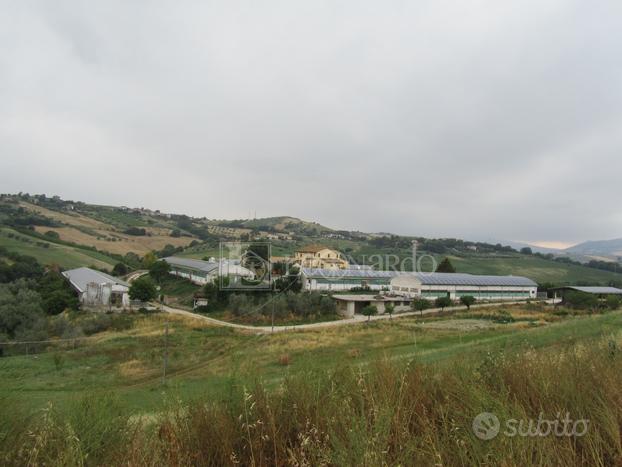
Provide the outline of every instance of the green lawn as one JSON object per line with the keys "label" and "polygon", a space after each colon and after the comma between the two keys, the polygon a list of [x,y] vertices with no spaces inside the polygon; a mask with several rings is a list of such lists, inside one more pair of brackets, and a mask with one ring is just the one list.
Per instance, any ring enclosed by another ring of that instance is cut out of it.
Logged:
{"label": "green lawn", "polygon": [[[0,231],[0,245],[13,252],[34,257],[43,265],[53,264],[57,264],[64,268],[73,268],[92,265],[102,268],[110,268],[116,264],[116,260],[104,254],[86,249],[77,248],[45,241],[35,237],[26,236],[11,229],[2,228]],[[14,234],[17,238],[8,238],[9,233]],[[47,244],[47,248],[40,244]]]}
{"label": "green lawn", "polygon": [[[432,364],[455,361],[460,358],[479,359],[488,351],[549,347],[553,353],[556,347],[617,333],[622,325],[622,312],[614,312],[603,315],[564,318],[561,322],[529,326],[525,323],[488,326],[482,329],[468,330],[460,328],[433,329],[428,327],[435,319],[402,318],[368,324],[319,330],[257,336],[164,315],[137,315],[132,330],[103,333],[79,343],[75,349],[70,343],[62,347],[51,347],[45,353],[25,355],[26,349],[22,347],[20,355],[0,358],[0,397],[8,396],[31,408],[43,407],[49,400],[62,405],[87,392],[111,391],[121,396],[137,412],[150,412],[158,410],[166,400],[173,398],[190,399],[206,394],[216,398],[226,397],[233,385],[251,384],[256,378],[275,385],[290,373],[334,368],[344,364],[364,365],[377,358],[413,359]],[[164,387],[161,380],[164,346],[164,328],[166,320],[170,323],[168,384]],[[289,364],[283,364],[284,355]]]}

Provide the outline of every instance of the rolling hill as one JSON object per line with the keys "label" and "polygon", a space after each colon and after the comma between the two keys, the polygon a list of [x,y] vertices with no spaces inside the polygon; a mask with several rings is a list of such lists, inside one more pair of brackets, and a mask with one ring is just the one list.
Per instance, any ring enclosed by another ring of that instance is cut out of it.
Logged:
{"label": "rolling hill", "polygon": [[[193,218],[180,214],[165,214],[147,209],[93,205],[37,195],[1,195],[0,200],[0,246],[12,251],[35,257],[41,264],[57,264],[62,267],[92,266],[110,270],[117,262],[128,262],[130,255],[135,262],[147,252],[164,250],[171,254],[199,258],[219,255],[219,240],[231,241],[255,235],[271,238],[273,256],[290,256],[298,247],[310,243],[321,243],[339,250],[356,260],[373,255],[396,255],[402,258],[410,255],[411,237],[388,236],[386,242],[374,235],[336,231],[316,223],[288,216],[240,220],[211,220],[204,218]],[[523,275],[542,283],[597,285],[622,284],[622,274],[552,260],[543,256],[522,255],[508,247],[479,244],[474,253],[472,243],[451,239],[419,239],[421,252],[434,255],[438,259],[449,255],[459,272]],[[578,252],[616,251],[616,240],[605,242],[590,242],[573,248]]]}
{"label": "rolling hill", "polygon": [[618,239],[594,241],[587,241],[566,249],[562,251],[569,254],[588,256],[615,257],[622,257],[622,238],[616,238]]}

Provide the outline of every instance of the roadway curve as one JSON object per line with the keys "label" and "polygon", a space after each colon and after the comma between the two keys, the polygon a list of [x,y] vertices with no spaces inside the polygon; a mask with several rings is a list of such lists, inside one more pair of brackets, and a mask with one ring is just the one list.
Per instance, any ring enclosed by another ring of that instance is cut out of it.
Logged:
{"label": "roadway curve", "polygon": [[[196,313],[164,305],[162,311],[172,314],[183,316],[200,320],[219,326],[228,327],[262,334],[274,332],[281,332],[301,330],[309,330],[348,325],[359,324],[367,322],[369,317],[360,315],[356,315],[352,318],[330,321],[297,325],[288,325],[274,326],[274,330],[271,326],[257,326],[238,324],[220,320]],[[387,314],[372,316],[368,320],[372,321],[386,320],[393,318],[397,319],[403,317],[429,315],[438,313],[442,310],[439,308],[433,308],[422,311],[412,311],[396,313],[391,316]],[[493,307],[501,305],[507,305],[524,304],[524,301],[516,301],[512,302],[501,302],[471,305],[471,309]],[[449,308],[452,310],[465,310],[466,306],[457,306]]]}

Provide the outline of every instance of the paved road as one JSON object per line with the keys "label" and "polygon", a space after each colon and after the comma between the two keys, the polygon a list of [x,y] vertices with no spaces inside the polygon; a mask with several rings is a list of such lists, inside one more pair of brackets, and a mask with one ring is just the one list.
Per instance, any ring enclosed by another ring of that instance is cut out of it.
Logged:
{"label": "paved road", "polygon": [[[239,324],[224,321],[188,311],[167,306],[163,306],[163,311],[169,313],[193,318],[211,323],[218,326],[229,327],[253,332],[261,334],[276,332],[284,332],[289,331],[318,329],[364,323],[368,321],[368,317],[360,315],[356,315],[352,318],[324,322],[296,325],[275,326],[273,331],[272,326],[255,326]],[[411,311],[392,314],[394,319],[411,316],[423,316],[435,314],[440,312],[441,308],[433,308],[422,311]],[[471,309],[494,307],[501,305],[512,305],[526,303],[523,301],[517,301],[513,302],[502,302],[471,305]],[[391,319],[391,315],[386,314],[370,316],[370,321],[375,321]],[[465,310],[466,306],[454,306],[450,310]]]}

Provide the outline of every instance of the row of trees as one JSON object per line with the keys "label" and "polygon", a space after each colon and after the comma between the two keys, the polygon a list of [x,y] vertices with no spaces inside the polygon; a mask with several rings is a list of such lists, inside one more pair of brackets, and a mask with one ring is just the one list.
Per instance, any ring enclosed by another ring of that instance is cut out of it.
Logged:
{"label": "row of trees", "polygon": [[576,291],[568,291],[564,293],[563,303],[570,308],[584,310],[588,310],[609,309],[614,310],[619,309],[622,303],[620,297],[615,295],[609,295],[601,299],[597,295]]}

